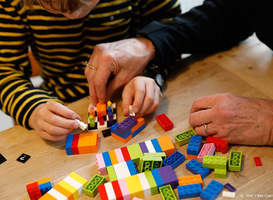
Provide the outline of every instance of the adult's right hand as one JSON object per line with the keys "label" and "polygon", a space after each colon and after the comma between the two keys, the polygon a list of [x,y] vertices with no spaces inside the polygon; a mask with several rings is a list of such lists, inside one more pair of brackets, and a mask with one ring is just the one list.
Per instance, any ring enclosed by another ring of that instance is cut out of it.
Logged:
{"label": "adult's right hand", "polygon": [[[127,39],[114,42],[110,43],[103,43],[95,46],[93,53],[88,63],[96,69],[91,69],[87,66],[85,70],[85,75],[88,81],[89,85],[89,92],[94,104],[98,102],[103,103],[110,99],[110,98],[115,91],[126,84],[135,76],[141,73],[147,64],[154,58],[155,52],[152,42],[147,39],[140,37],[136,37],[138,38]],[[110,75],[114,75],[113,79],[108,82]]]}

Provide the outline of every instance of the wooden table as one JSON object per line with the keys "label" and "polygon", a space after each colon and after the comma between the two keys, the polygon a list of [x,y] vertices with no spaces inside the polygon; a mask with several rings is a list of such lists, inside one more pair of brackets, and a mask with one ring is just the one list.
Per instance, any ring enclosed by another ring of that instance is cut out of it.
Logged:
{"label": "wooden table", "polygon": [[[103,152],[126,146],[162,136],[169,135],[174,143],[178,151],[186,155],[186,151],[187,145],[179,147],[174,141],[174,135],[190,129],[188,121],[190,108],[194,99],[201,96],[225,92],[252,97],[256,97],[273,98],[273,62],[271,50],[257,40],[254,35],[240,45],[229,50],[205,57],[188,57],[178,64],[179,69],[168,78],[167,85],[162,103],[155,113],[144,117],[147,127],[138,135],[129,142],[125,144],[111,137],[104,138],[99,131],[99,152]],[[0,165],[0,175],[1,179],[0,190],[0,199],[10,200],[19,199],[29,199],[26,189],[26,184],[39,180],[43,178],[50,177],[53,187],[69,174],[75,172],[89,181],[98,172],[95,159],[95,154],[90,154],[67,156],[64,147],[66,141],[58,142],[49,142],[42,139],[33,131],[29,131],[19,126],[14,127],[0,133],[1,137],[0,144],[0,153],[8,160]],[[212,172],[204,181],[204,187],[213,179],[214,179],[224,184],[228,182],[237,188],[236,194],[236,198],[248,197],[251,199],[268,199],[273,198],[273,147],[267,147],[243,146],[237,145],[230,145],[230,149],[243,151],[242,171],[237,173],[229,172],[226,179],[215,178]],[[69,105],[70,108],[75,111],[82,117],[82,121],[87,122],[87,109],[90,101],[89,96]],[[161,113],[165,113],[170,118],[174,124],[174,128],[166,132],[162,129],[154,118]],[[175,169],[176,175],[181,176],[193,175],[185,168],[186,161]],[[118,122],[121,122],[125,118],[122,114],[120,98],[116,98],[113,102],[117,102],[118,109]],[[15,160],[23,153],[27,154],[32,157],[24,164]],[[253,157],[258,156],[262,159],[262,166],[257,167],[254,162]],[[148,199],[159,199],[161,195],[155,195]],[[79,199],[90,199],[89,196],[84,195]],[[264,195],[263,198],[258,198],[258,195]],[[220,193],[218,199],[223,199]],[[99,194],[94,199],[100,199]],[[82,132],[78,130],[75,132]]]}

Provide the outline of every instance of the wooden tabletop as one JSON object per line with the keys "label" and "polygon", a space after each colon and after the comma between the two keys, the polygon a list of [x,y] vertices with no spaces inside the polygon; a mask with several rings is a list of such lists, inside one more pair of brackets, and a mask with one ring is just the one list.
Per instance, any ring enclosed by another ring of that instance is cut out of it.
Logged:
{"label": "wooden tabletop", "polygon": [[[175,143],[174,136],[191,128],[188,123],[189,113],[192,103],[197,97],[218,93],[226,92],[251,97],[273,98],[273,59],[271,50],[252,36],[237,47],[213,55],[201,57],[192,56],[184,59],[177,65],[178,69],[168,77],[163,100],[157,111],[153,114],[144,117],[147,126],[141,133],[125,144],[111,137],[104,138],[99,130],[99,148],[98,153],[107,151],[166,135],[170,136],[177,150],[186,155],[187,145],[180,146]],[[19,126],[0,132],[0,153],[8,160],[0,165],[0,175],[1,179],[0,190],[0,199],[12,200],[19,199],[29,199],[26,189],[26,184],[45,178],[50,177],[53,187],[73,171],[88,180],[98,173],[95,157],[97,153],[67,156],[64,148],[66,141],[56,142],[51,142],[41,139],[36,133]],[[204,179],[204,188],[213,179],[225,184],[229,183],[237,188],[236,195],[237,199],[249,197],[251,199],[268,199],[273,198],[273,147],[258,147],[252,146],[230,145],[230,149],[243,151],[242,171],[237,173],[229,172],[226,179],[214,178],[213,172]],[[87,111],[90,100],[88,96],[68,106],[80,115],[83,121],[87,124]],[[166,132],[157,124],[155,117],[164,112],[174,124],[174,128]],[[178,177],[192,175],[185,167],[187,160],[174,170]],[[126,119],[122,114],[120,97],[116,96],[112,101],[117,103],[118,123]],[[32,157],[24,164],[15,160],[24,152]],[[254,159],[257,155],[261,158],[262,166],[255,166]],[[154,195],[148,199],[161,199],[160,195]],[[84,195],[80,199],[90,199],[89,196]],[[217,199],[224,199],[220,194]],[[223,155],[229,157],[229,152]],[[99,194],[94,199],[100,199]],[[82,132],[78,129],[75,133]]]}

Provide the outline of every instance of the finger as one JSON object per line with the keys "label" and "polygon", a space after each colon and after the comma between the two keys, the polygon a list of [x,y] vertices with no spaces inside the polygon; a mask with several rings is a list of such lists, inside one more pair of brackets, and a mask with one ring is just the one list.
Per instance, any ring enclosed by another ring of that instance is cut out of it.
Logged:
{"label": "finger", "polygon": [[129,114],[129,105],[132,105],[133,104],[134,94],[134,89],[132,88],[128,85],[127,84],[124,88],[124,89],[122,93],[122,102],[123,112],[124,116],[128,116]]}
{"label": "finger", "polygon": [[216,95],[212,95],[210,96],[206,96],[198,98],[194,101],[192,106],[190,112],[191,113],[201,110],[208,109],[208,108],[212,108],[216,101],[217,101],[216,99]]}
{"label": "finger", "polygon": [[197,135],[206,137],[207,136],[216,134],[216,130],[213,126],[212,123],[208,123],[207,125],[206,123],[206,128],[204,124],[200,126],[195,127],[194,129]]}
{"label": "finger", "polygon": [[[96,77],[96,70],[89,69],[87,66],[85,69],[85,75],[87,79],[89,88],[89,94],[94,104],[97,104],[98,101],[95,88],[94,77]],[[91,63],[91,58],[90,61],[87,63]]]}
{"label": "finger", "polygon": [[78,115],[73,111],[66,106],[63,105],[57,102],[51,101],[49,101],[47,106],[48,106],[49,111],[50,111],[55,114],[63,117],[67,119],[76,120],[74,119],[79,119],[79,120],[81,119],[79,115]]}
{"label": "finger", "polygon": [[140,115],[143,115],[145,112],[146,111],[153,105],[155,93],[154,89],[154,85],[150,84],[146,84],[145,87],[146,87],[145,90],[146,90],[144,100],[142,104],[141,108],[139,112]]}
{"label": "finger", "polygon": [[144,115],[149,114],[155,112],[158,108],[163,96],[158,86],[158,89],[155,90],[154,101],[152,106],[147,109],[149,110],[147,110],[143,113]]}
{"label": "finger", "polygon": [[48,133],[45,131],[41,131],[40,134],[40,136],[44,139],[52,141],[61,141],[65,139],[66,139],[67,135],[68,134],[60,135],[52,135]]}
{"label": "finger", "polygon": [[200,110],[196,112],[190,114],[189,119],[189,124],[194,127],[196,127],[204,124],[205,123],[211,123],[212,121],[212,113],[211,109],[206,109],[208,110]]}

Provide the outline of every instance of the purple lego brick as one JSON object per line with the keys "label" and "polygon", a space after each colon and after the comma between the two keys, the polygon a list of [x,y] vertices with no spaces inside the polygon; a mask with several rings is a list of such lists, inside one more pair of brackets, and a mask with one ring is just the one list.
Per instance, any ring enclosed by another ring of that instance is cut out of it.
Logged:
{"label": "purple lego brick", "polygon": [[223,186],[229,190],[229,191],[234,192],[236,191],[236,188],[231,185],[232,184],[227,183]]}
{"label": "purple lego brick", "polygon": [[126,119],[117,125],[117,131],[119,131],[119,132],[124,134],[130,130],[136,125],[137,125],[137,119],[136,119],[132,117],[127,117]]}
{"label": "purple lego brick", "polygon": [[164,185],[166,185],[170,184],[173,189],[177,188],[178,184],[178,179],[174,172],[172,167],[169,164],[168,166],[160,167],[162,168],[157,168],[158,171],[160,175],[162,180],[164,183]]}
{"label": "purple lego brick", "polygon": [[146,142],[143,142],[139,143],[139,144],[143,154],[145,153],[149,153],[148,149],[145,143]]}

